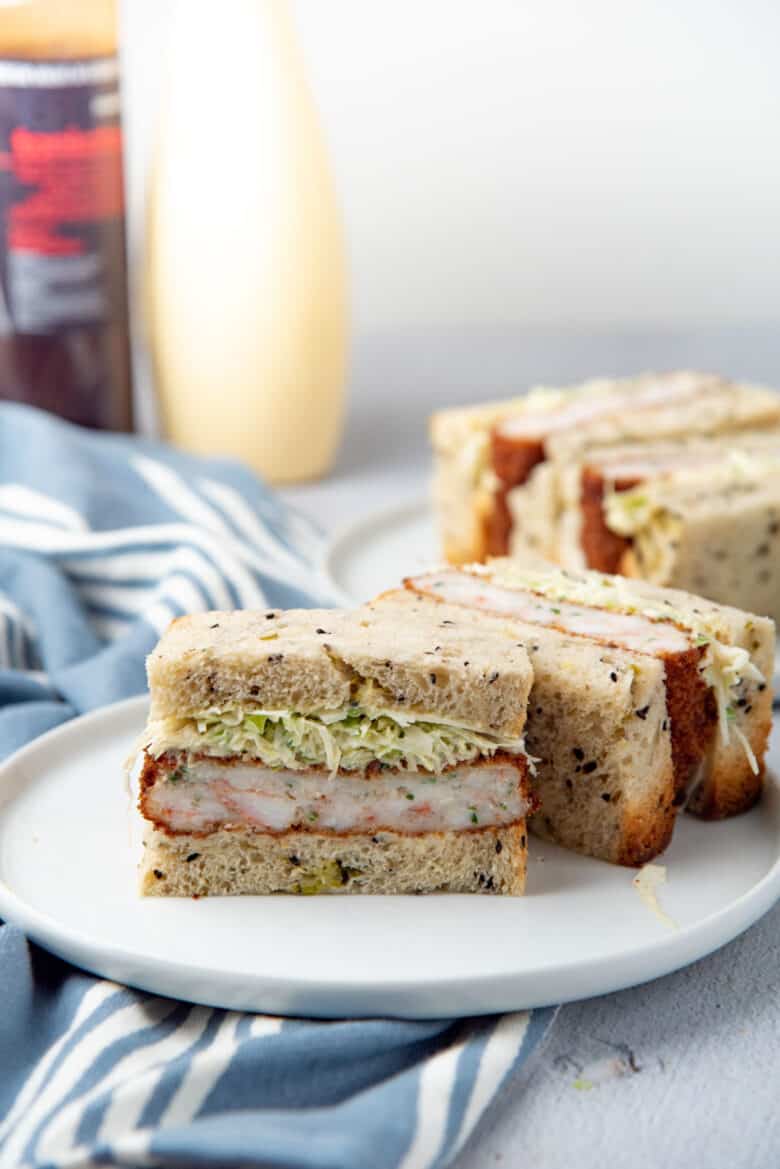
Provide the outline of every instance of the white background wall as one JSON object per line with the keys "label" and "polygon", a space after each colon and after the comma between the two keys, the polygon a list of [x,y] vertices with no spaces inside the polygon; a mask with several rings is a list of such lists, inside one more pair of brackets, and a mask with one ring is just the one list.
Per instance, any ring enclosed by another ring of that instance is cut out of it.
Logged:
{"label": "white background wall", "polygon": [[[772,0],[501,0],[292,0],[311,81],[325,124],[348,231],[357,333],[468,325],[567,326],[741,322],[774,319],[780,304],[780,70],[777,65],[780,7]],[[125,0],[129,164],[137,215],[169,0]],[[217,21],[230,10],[228,1],[213,6]],[[229,109],[230,93],[214,96]]]}

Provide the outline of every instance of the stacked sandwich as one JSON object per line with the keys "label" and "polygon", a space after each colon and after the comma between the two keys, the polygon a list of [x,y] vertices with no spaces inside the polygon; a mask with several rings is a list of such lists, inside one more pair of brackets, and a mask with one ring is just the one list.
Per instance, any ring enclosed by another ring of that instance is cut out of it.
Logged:
{"label": "stacked sandwich", "polygon": [[141,877],[145,895],[186,895],[249,893],[405,893],[441,890],[521,894],[526,876],[526,817],[532,805],[523,736],[532,672],[527,652],[504,621],[437,603],[421,614],[380,605],[348,613],[322,610],[210,613],[179,619],[168,630],[147,663],[152,703],[140,783],[140,809],[147,827]]}
{"label": "stacked sandwich", "polygon": [[594,572],[527,571],[505,557],[487,565],[420,574],[355,612],[313,611],[211,613],[180,619],[169,630],[148,662],[152,701],[141,780],[140,808],[147,825],[141,884],[145,894],[176,895],[289,892],[523,892],[526,866],[527,827],[575,851],[615,863],[640,866],[665,850],[682,805],[704,818],[720,818],[748,810],[760,795],[769,730],[775,630],[772,621],[675,591]]}
{"label": "stacked sandwich", "polygon": [[541,555],[566,567],[616,571],[656,583],[705,593],[713,599],[775,616],[780,604],[780,396],[770,391],[707,375],[682,373],[589,383],[567,391],[538,390],[511,402],[440,412],[431,421],[436,462],[435,489],[445,553],[452,564],[482,561],[489,555]]}

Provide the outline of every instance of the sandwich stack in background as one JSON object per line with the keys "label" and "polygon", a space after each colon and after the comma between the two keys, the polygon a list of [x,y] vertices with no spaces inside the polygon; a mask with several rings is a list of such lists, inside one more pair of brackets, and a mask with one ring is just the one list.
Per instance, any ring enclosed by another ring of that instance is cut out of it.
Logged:
{"label": "sandwich stack in background", "polygon": [[440,412],[432,417],[431,432],[435,456],[435,496],[445,555],[454,564],[484,561],[489,555],[541,556],[567,567],[617,571],[662,585],[696,591],[719,601],[775,617],[780,606],[780,397],[772,391],[701,374],[680,373],[587,383],[569,390],[538,390],[510,402]]}
{"label": "sandwich stack in background", "polygon": [[302,893],[523,892],[526,866],[526,816],[532,807],[523,737],[532,672],[527,653],[505,622],[444,605],[425,615],[407,612],[402,623],[385,606],[348,613],[322,610],[205,613],[175,621],[148,660],[151,699],[139,803],[147,828],[141,872],[142,892],[152,895]]}

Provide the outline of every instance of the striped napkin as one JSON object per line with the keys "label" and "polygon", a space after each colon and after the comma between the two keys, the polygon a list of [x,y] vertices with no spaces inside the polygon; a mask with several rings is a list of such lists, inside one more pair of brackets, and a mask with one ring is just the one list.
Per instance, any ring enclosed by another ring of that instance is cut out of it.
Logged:
{"label": "striped napkin", "polygon": [[[77,970],[37,949],[11,924],[0,925],[0,1169],[81,1169],[88,1166],[275,1166],[293,1169],[427,1169],[447,1165],[462,1147],[503,1084],[528,1058],[552,1021],[550,1010],[462,1021],[367,1020],[325,1022],[245,1014],[196,1006],[128,989]],[[322,538],[307,520],[283,505],[246,470],[229,462],[191,458],[156,443],[123,436],[86,433],[22,405],[0,405],[0,754],[4,754],[77,714],[145,690],[144,659],[171,618],[207,608],[303,606],[330,602],[317,568]]]}

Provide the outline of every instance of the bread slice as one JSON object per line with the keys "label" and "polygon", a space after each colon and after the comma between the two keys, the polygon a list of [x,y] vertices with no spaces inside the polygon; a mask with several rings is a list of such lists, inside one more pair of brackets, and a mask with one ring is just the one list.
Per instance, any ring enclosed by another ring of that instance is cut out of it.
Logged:
{"label": "bread slice", "polygon": [[[542,465],[556,481],[547,485],[541,505],[548,515],[546,555],[568,569],[588,568],[611,573],[620,572],[622,559],[631,546],[631,534],[613,529],[607,521],[607,504],[631,529],[632,523],[643,518],[644,512],[635,513],[631,510],[633,501],[648,494],[644,491],[622,499],[623,494],[646,482],[651,495],[659,484],[682,473],[707,483],[722,477],[724,466],[731,466],[744,480],[753,466],[758,477],[761,464],[780,466],[780,427],[757,432],[750,430],[709,437],[688,437],[672,441],[586,446],[580,458],[559,468],[553,461]],[[516,522],[510,548],[513,555],[522,552],[532,535],[525,512],[539,513],[540,506],[530,480],[524,488],[509,493],[508,503]],[[762,612],[759,607],[735,596],[733,602]],[[680,583],[706,593],[706,586],[688,581]],[[729,601],[723,594],[714,599]],[[656,583],[675,583],[668,579]]]}
{"label": "bread slice", "polygon": [[219,831],[205,838],[183,835],[171,836],[151,826],[147,832],[141,870],[141,892],[149,896],[189,896],[286,893],[301,894],[391,894],[443,892],[521,895],[525,887],[527,845],[525,824],[463,832],[428,833],[414,836],[388,831],[338,836],[300,830],[279,835],[242,830]]}
{"label": "bread slice", "polygon": [[[650,657],[591,642],[505,616],[505,628],[530,653],[534,674],[526,727],[526,746],[536,765],[531,787],[541,806],[530,822],[533,831],[578,852],[619,864],[639,866],[661,853],[670,841],[676,814],[674,773],[663,664]],[[418,578],[409,582],[407,588],[386,593],[369,606],[394,614],[398,623],[433,612],[446,612],[453,607],[437,599]],[[447,573],[429,575],[431,580],[444,580]]]}
{"label": "bread slice", "polygon": [[676,473],[608,494],[603,504],[606,526],[622,544],[617,565],[619,572],[660,585],[695,591],[717,601],[780,620],[780,461],[755,460],[747,464],[726,459],[717,471],[706,469]]}
{"label": "bread slice", "polygon": [[[593,572],[553,571],[540,573],[521,569],[509,558],[491,561],[487,571],[491,580],[507,589],[531,590],[553,600],[575,602],[598,612],[641,616],[661,627],[672,625],[686,632],[692,645],[700,654],[700,673],[712,696],[709,706],[709,726],[699,727],[704,733],[696,769],[687,776],[678,776],[678,793],[684,787],[688,792],[687,809],[707,818],[722,818],[748,809],[760,795],[764,771],[764,760],[771,723],[772,681],[774,671],[775,627],[771,620],[682,591]],[[665,662],[668,693],[678,684],[668,655],[659,655]],[[694,737],[702,714],[686,724],[685,739]],[[671,710],[673,736],[681,705],[677,701]],[[658,650],[648,643],[647,652],[657,656]],[[722,688],[729,682],[728,695]],[[697,763],[696,755],[688,762]]]}
{"label": "bread slice", "polygon": [[[489,555],[502,555],[524,542],[541,555],[552,555],[536,522],[541,501],[545,513],[558,507],[557,474],[577,463],[587,445],[679,437],[688,434],[722,434],[750,428],[780,425],[780,398],[769,389],[733,383],[712,375],[682,372],[613,380],[597,379],[566,390],[537,389],[524,397],[480,407],[438,412],[430,421],[435,463],[434,493],[446,559],[454,565],[483,560]],[[539,478],[540,468],[551,461],[556,473]]]}
{"label": "bread slice", "polygon": [[153,895],[295,892],[412,892],[444,890],[522,893],[525,869],[525,817],[531,806],[523,737],[532,672],[528,656],[500,620],[476,618],[457,606],[397,619],[369,606],[351,613],[325,610],[210,613],[179,619],[166,633],[148,663],[152,705],[138,807],[149,826],[141,873],[142,892]]}
{"label": "bread slice", "polygon": [[[471,619],[458,609],[442,614],[435,624],[418,620],[398,627],[381,615],[368,607],[353,613],[332,610],[248,611],[198,613],[174,621],[147,661],[151,699],[151,719],[184,718],[203,711],[250,705],[268,710],[287,709],[302,713],[340,709],[349,703],[360,683],[372,683],[376,705],[392,710],[447,719],[499,736],[521,736],[532,672],[525,650],[507,642],[504,623]],[[497,656],[501,656],[502,669],[496,670]]]}

